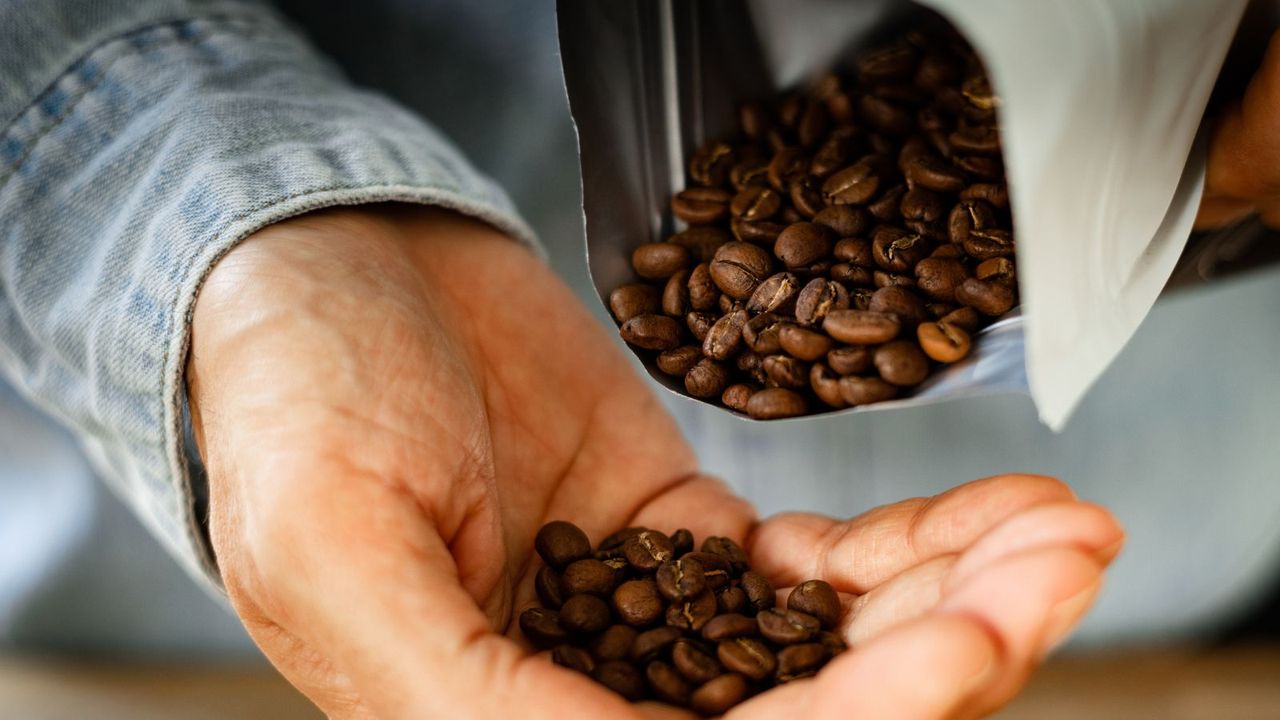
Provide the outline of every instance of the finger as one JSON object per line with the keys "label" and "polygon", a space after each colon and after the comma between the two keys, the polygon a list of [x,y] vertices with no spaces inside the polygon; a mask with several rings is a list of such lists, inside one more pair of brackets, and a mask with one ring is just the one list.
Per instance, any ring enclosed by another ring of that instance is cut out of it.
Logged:
{"label": "finger", "polygon": [[861,594],[908,568],[938,556],[961,551],[995,524],[1032,505],[1074,499],[1074,495],[1068,486],[1052,478],[1028,475],[1006,475],[971,482],[932,498],[910,500],[876,509],[844,523],[814,514],[783,514],[762,522],[748,538],[748,550],[754,567],[781,585],[792,585],[813,577],[824,578],[842,592]]}
{"label": "finger", "polygon": [[857,646],[892,628],[920,617],[936,607],[941,598],[941,589],[945,579],[956,561],[956,555],[943,555],[899,574],[868,592],[852,599],[839,631],[851,646]]}
{"label": "finger", "polygon": [[660,493],[648,498],[640,506],[627,524],[650,527],[669,533],[680,528],[690,529],[698,543],[711,536],[728,537],[742,544],[756,520],[756,511],[750,503],[735,494],[719,479],[709,475],[695,474],[665,488]]}
{"label": "finger", "polygon": [[815,720],[859,718],[896,719],[948,718],[997,676],[1002,665],[998,646],[989,632],[972,619],[957,615],[932,615],[911,622],[833,659],[814,679],[786,684],[741,705],[728,715],[729,720],[761,720],[785,717],[803,717]]}

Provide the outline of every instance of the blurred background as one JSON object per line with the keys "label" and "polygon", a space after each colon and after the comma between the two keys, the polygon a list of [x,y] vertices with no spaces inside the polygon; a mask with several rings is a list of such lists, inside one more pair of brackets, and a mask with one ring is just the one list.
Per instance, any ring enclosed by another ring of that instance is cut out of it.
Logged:
{"label": "blurred background", "polygon": [[[1280,321],[1280,241],[1252,224],[1191,242],[1166,294],[1060,435],[1041,427],[1029,397],[1013,395],[963,399],[922,408],[770,425],[751,424],[666,392],[661,393],[711,471],[721,474],[766,512],[806,508],[845,516],[909,496],[933,494],[970,479],[1012,470],[1061,476],[1083,497],[1109,506],[1129,532],[1129,542],[1083,628],[1003,718],[1280,718],[1280,475],[1275,439],[1280,428]],[[101,718],[311,718],[319,714],[270,670],[224,604],[200,591],[95,476],[72,436],[0,382],[0,717],[26,719]],[[611,325],[586,275],[574,138],[561,84],[552,0],[480,4],[387,2],[377,11],[342,2],[317,13],[314,3],[279,3],[357,83],[381,89],[428,117],[509,190],[550,249],[552,263],[604,323]],[[421,63],[423,46],[450,55],[449,63]],[[1256,56],[1232,59],[1246,68]]]}

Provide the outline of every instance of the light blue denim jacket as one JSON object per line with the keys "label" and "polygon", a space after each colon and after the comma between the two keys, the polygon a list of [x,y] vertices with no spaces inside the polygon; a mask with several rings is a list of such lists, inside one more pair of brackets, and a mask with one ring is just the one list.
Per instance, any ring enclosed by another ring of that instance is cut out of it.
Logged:
{"label": "light blue denim jacket", "polygon": [[192,307],[202,281],[216,261],[254,230],[293,215],[326,206],[393,200],[442,205],[475,216],[531,243],[534,236],[501,189],[480,173],[434,128],[382,95],[354,86],[269,5],[233,0],[6,0],[0,8],[0,371],[19,392],[74,430],[97,469],[193,574],[217,584],[216,573],[197,508],[201,478],[184,439],[184,368]]}

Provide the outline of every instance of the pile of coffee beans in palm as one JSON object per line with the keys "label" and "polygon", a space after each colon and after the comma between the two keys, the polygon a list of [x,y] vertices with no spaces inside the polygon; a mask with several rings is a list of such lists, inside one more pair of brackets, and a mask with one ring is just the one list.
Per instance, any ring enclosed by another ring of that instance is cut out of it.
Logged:
{"label": "pile of coffee beans in palm", "polygon": [[666,240],[636,246],[630,260],[640,280],[611,292],[608,303],[627,344],[656,356],[659,371],[681,379],[688,394],[764,420],[890,400],[923,382],[934,369],[967,356],[974,333],[1017,304],[1012,226],[996,113],[998,102],[976,53],[952,29],[939,27],[915,31],[857,61],[854,78],[826,75],[803,92],[788,93],[771,106],[755,102],[741,106],[739,137],[707,143],[691,156],[688,175],[692,185],[671,198],[672,213],[689,227]]}
{"label": "pile of coffee beans in palm", "polygon": [[845,643],[832,631],[841,619],[842,605],[835,589],[818,579],[802,583],[790,592],[785,608],[776,606],[777,592],[767,579],[749,568],[744,551],[729,538],[708,537],[696,551],[693,534],[683,528],[669,535],[648,528],[631,527],[608,536],[593,550],[584,531],[569,522],[554,521],[543,526],[536,536],[535,549],[546,563],[536,575],[535,587],[542,606],[529,608],[518,617],[524,637],[540,648],[550,649],[553,662],[583,673],[631,701],[654,699],[709,715],[718,715],[751,696],[778,684],[814,675],[832,657],[845,649]]}

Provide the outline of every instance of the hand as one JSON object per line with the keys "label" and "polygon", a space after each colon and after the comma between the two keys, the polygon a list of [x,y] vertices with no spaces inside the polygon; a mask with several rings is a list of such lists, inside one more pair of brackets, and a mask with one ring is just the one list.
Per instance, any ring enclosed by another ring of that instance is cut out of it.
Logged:
{"label": "hand", "polygon": [[237,248],[213,271],[197,302],[188,377],[194,427],[210,476],[210,531],[229,598],[252,636],[285,677],[334,717],[600,718],[685,717],[655,704],[634,706],[522,645],[515,617],[533,602],[534,534],[546,519],[571,519],[596,538],[634,523],[734,537],[749,550],[753,564],[782,586],[812,577],[826,578],[847,596],[854,613],[845,630],[854,647],[812,680],[796,682],[740,705],[732,717],[944,718],[979,716],[1011,698],[1036,663],[1084,612],[1123,536],[1106,512],[1078,501],[1058,481],[1014,475],[972,483],[936,498],[910,500],[843,523],[812,515],[785,515],[759,523],[749,505],[703,474],[676,427],[603,330],[544,265],[519,245],[484,226],[440,210],[372,208],[315,213],[266,228]]}
{"label": "hand", "polygon": [[1211,229],[1229,224],[1256,212],[1268,227],[1280,228],[1280,97],[1280,32],[1273,36],[1261,66],[1248,85],[1244,96],[1230,106],[1217,120],[1212,132],[1208,155],[1205,187],[1195,229]]}

